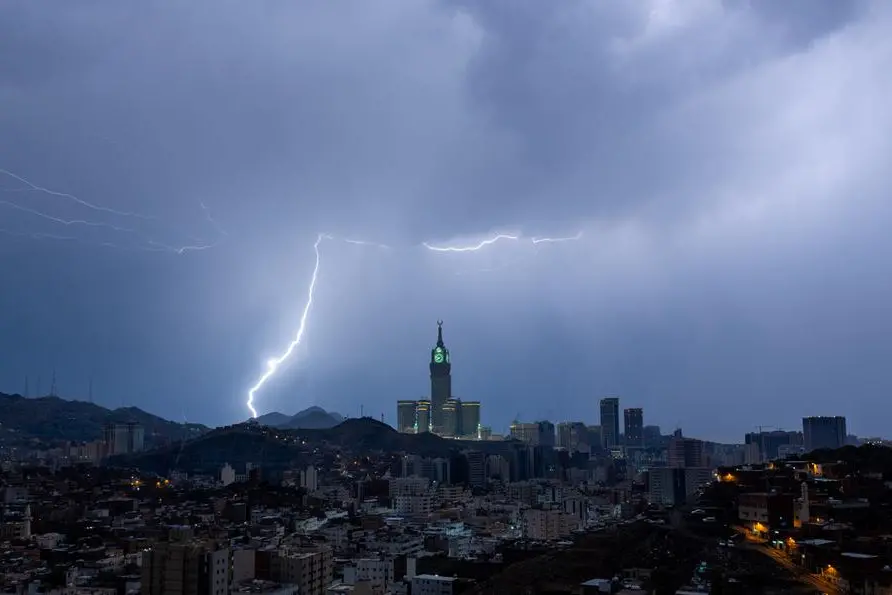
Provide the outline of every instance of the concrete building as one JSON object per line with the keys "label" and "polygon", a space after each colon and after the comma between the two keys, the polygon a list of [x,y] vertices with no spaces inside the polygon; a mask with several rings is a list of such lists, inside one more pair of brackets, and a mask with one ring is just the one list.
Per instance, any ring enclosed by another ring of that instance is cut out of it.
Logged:
{"label": "concrete building", "polygon": [[328,546],[308,547],[285,547],[273,553],[270,566],[271,573],[273,580],[285,584],[293,584],[299,587],[301,595],[324,595],[333,578],[333,560],[332,551]]}
{"label": "concrete building", "polygon": [[386,593],[394,579],[394,560],[384,556],[377,558],[366,558],[354,559],[350,565],[344,567],[344,583],[351,585],[356,585],[360,583],[367,583],[371,588],[373,593]]}
{"label": "concrete building", "polygon": [[572,516],[557,508],[532,508],[523,512],[524,536],[532,540],[545,541],[557,540],[569,536],[578,523]]}
{"label": "concrete building", "polygon": [[515,421],[510,427],[510,436],[515,439],[525,443],[531,446],[548,446],[553,447],[555,444],[555,429],[553,424],[548,421],[542,421],[530,423]]}
{"label": "concrete building", "polygon": [[751,462],[766,462],[781,458],[780,453],[781,447],[790,446],[802,446],[803,442],[803,433],[792,431],[775,430],[773,431],[764,431],[747,433],[745,436],[745,445],[755,444],[758,450],[758,460]]}
{"label": "concrete building", "polygon": [[404,433],[415,433],[416,429],[416,417],[417,401],[413,400],[399,400],[397,403],[397,431]]}
{"label": "concrete building", "polygon": [[431,409],[432,405],[430,400],[420,400],[416,402],[415,417],[415,433],[432,432],[432,426]]}
{"label": "concrete building", "polygon": [[643,408],[628,408],[624,410],[624,422],[625,444],[626,448],[644,448],[644,439]]}
{"label": "concrete building", "polygon": [[150,551],[143,552],[141,572],[141,595],[228,595],[231,577],[230,572],[230,550],[226,548],[218,548],[215,543],[189,542],[181,543],[157,542]]}
{"label": "concrete building", "polygon": [[486,466],[486,454],[480,451],[466,451],[466,457],[468,462],[469,482],[472,487],[482,488],[486,486],[487,481]]}
{"label": "concrete building", "polygon": [[706,467],[706,457],[703,442],[696,439],[679,436],[674,436],[669,440],[668,454],[668,463],[670,467],[692,468]]}
{"label": "concrete building", "polygon": [[319,483],[317,470],[312,466],[308,466],[307,468],[300,472],[300,487],[306,489],[308,493],[316,492],[319,488]]}
{"label": "concrete building", "polygon": [[460,399],[454,398],[450,398],[442,405],[441,412],[442,418],[441,427],[439,434],[446,437],[457,437],[463,435],[464,430],[462,426],[462,403]]}
{"label": "concrete building", "polygon": [[697,492],[698,488],[711,482],[713,478],[711,469],[707,468],[651,467],[647,473],[648,501],[653,504],[665,506],[677,506],[685,503]]}
{"label": "concrete building", "polygon": [[810,452],[814,450],[826,448],[831,449],[840,448],[846,444],[847,433],[846,426],[846,418],[842,416],[815,416],[811,417],[804,417],[802,421],[803,427],[803,434],[805,451]]}
{"label": "concrete building", "polygon": [[105,425],[104,432],[104,439],[106,456],[136,453],[144,450],[144,429],[141,425],[134,422],[127,423],[109,423]]}
{"label": "concrete building", "polygon": [[461,401],[461,418],[462,436],[473,439],[480,439],[481,417],[481,406],[480,401]]}
{"label": "concrete building", "polygon": [[601,429],[602,447],[609,450],[615,447],[620,446],[619,441],[619,398],[615,397],[601,398],[600,405],[600,421]]}
{"label": "concrete building", "polygon": [[422,574],[412,577],[411,591],[412,595],[453,595],[456,578],[436,575]]}

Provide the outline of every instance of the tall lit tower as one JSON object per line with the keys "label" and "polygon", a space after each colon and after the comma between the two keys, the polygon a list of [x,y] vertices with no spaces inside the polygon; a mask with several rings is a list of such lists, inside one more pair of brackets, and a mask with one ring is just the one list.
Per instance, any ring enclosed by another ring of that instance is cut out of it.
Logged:
{"label": "tall lit tower", "polygon": [[432,349],[430,367],[431,389],[431,424],[435,433],[443,433],[443,408],[447,401],[452,398],[451,383],[451,366],[449,352],[444,345],[442,333],[442,321],[438,321],[438,336],[436,346]]}

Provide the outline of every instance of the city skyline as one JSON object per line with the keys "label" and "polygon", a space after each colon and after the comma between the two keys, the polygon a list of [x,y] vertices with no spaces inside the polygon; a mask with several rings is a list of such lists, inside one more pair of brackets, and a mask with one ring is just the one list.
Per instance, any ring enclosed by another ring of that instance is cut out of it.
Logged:
{"label": "city skyline", "polygon": [[[143,8],[108,1],[61,7],[11,0],[0,5],[0,54],[19,57],[0,76],[0,273],[0,385],[5,392],[48,391],[55,370],[58,393],[114,407],[137,406],[171,419],[222,425],[248,417],[248,391],[275,368],[256,393],[257,412],[297,411],[313,405],[355,416],[361,409],[394,418],[394,400],[427,394],[431,320],[446,319],[456,374],[453,393],[478,400],[494,429],[515,419],[599,420],[599,400],[614,394],[662,427],[717,441],[732,441],[761,424],[797,428],[803,415],[841,415],[859,435],[881,435],[887,411],[874,405],[892,390],[889,304],[892,294],[881,264],[892,247],[887,231],[890,141],[892,88],[884,75],[892,9],[878,0],[817,0],[811,3],[739,2],[546,3],[528,0],[508,4],[385,0],[351,10],[316,1],[261,10],[196,0],[187,7]],[[290,357],[272,365],[299,336]]]}

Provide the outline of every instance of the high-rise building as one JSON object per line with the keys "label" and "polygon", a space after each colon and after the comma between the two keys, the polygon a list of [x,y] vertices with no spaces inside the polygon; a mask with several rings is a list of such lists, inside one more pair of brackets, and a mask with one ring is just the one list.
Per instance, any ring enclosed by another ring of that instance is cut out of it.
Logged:
{"label": "high-rise building", "polygon": [[[557,425],[557,446],[566,449],[571,452],[582,450],[588,450],[591,445],[592,437],[588,427],[582,422],[562,422]],[[600,431],[597,437],[598,442],[597,447],[600,443]]]}
{"label": "high-rise building", "polygon": [[413,400],[397,400],[397,431],[405,433],[415,433],[416,415],[417,401]]}
{"label": "high-rise building", "polygon": [[628,408],[624,410],[624,420],[625,446],[628,448],[643,448],[644,444],[644,436],[643,431],[644,427],[643,420],[643,408]]}
{"label": "high-rise building", "polygon": [[846,418],[842,416],[814,416],[803,418],[803,438],[806,452],[824,448],[832,449],[839,448],[845,445],[847,436],[846,425]]}
{"label": "high-rise building", "polygon": [[110,422],[105,425],[104,432],[104,439],[107,456],[140,452],[144,449],[144,428],[139,424],[133,422],[125,423],[116,423]]}
{"label": "high-rise building", "polygon": [[447,401],[452,398],[451,373],[451,367],[450,354],[443,341],[442,328],[442,321],[438,321],[438,335],[436,345],[431,351],[430,371],[431,387],[431,425],[435,433],[444,433],[443,409]]}
{"label": "high-rise building", "polygon": [[422,433],[432,431],[431,422],[431,402],[428,400],[420,400],[416,402],[415,417],[415,433]]}
{"label": "high-rise building", "polygon": [[[756,452],[758,453],[757,462],[765,462],[780,458],[781,447],[790,446],[800,447],[803,443],[803,435],[801,432],[777,430],[771,431],[752,432],[745,435],[745,445],[755,445]],[[790,449],[785,449],[786,452],[791,452]],[[791,449],[794,453],[797,449]]]}
{"label": "high-rise building", "polygon": [[614,397],[602,398],[600,404],[600,420],[602,431],[602,446],[606,449],[614,448],[619,445],[619,398]]}
{"label": "high-rise building", "polygon": [[706,467],[706,459],[704,445],[702,441],[693,438],[689,438],[678,435],[673,435],[669,442],[668,455],[668,463],[670,467],[679,468],[701,468]]}
{"label": "high-rise building", "polygon": [[461,405],[462,431],[462,435],[466,437],[470,437],[474,439],[480,439],[481,415],[480,407],[481,405],[479,401],[462,401]]}
{"label": "high-rise building", "polygon": [[662,439],[661,428],[657,425],[645,425],[643,431],[644,444],[646,448],[655,448],[661,446]]}
{"label": "high-rise building", "polygon": [[532,446],[538,446],[555,447],[555,427],[550,421],[542,421],[530,423],[524,423],[515,421],[510,427],[510,433],[511,437]]}
{"label": "high-rise building", "polygon": [[531,423],[515,421],[510,425],[509,434],[512,439],[515,439],[528,444],[535,444],[538,439],[538,425],[534,423]]}
{"label": "high-rise building", "polygon": [[443,404],[441,412],[442,414],[441,428],[439,432],[440,435],[450,437],[461,436],[463,431],[462,426],[462,402],[458,399],[450,398]]}
{"label": "high-rise building", "polygon": [[430,370],[431,389],[430,398],[416,401],[402,400],[397,401],[397,431],[409,433],[432,432],[442,436],[453,437],[466,437],[480,439],[481,432],[480,417],[480,401],[463,402],[452,395],[450,354],[443,341],[442,328],[442,321],[438,321],[438,333],[436,345],[431,351]]}

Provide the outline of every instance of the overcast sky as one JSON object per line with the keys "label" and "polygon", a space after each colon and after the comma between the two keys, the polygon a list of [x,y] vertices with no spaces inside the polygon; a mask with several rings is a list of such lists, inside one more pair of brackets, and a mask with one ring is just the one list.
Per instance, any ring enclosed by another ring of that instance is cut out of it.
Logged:
{"label": "overcast sky", "polygon": [[[394,421],[396,400],[429,394],[428,364],[439,317],[452,355],[455,395],[483,401],[483,422],[502,432],[513,418],[597,421],[599,397],[619,394],[622,407],[643,406],[645,422],[708,439],[739,441],[757,425],[800,429],[802,415],[847,415],[850,430],[866,437],[888,432],[892,378],[890,145],[892,137],[892,6],[887,2],[832,0],[593,0],[158,2],[4,0],[0,13],[0,392],[48,393],[54,368],[60,396],[87,399],[92,376],[94,401],[110,407],[134,405],[175,420],[222,424],[247,418],[246,392],[295,336],[307,296],[317,234],[386,244],[389,248],[323,239],[318,282],[302,342],[257,395],[257,410],[294,413],[314,403],[353,416],[361,411]],[[473,245],[500,231],[517,235],[472,252],[435,253],[422,245]],[[534,238],[578,235],[578,241],[532,243]]]}

